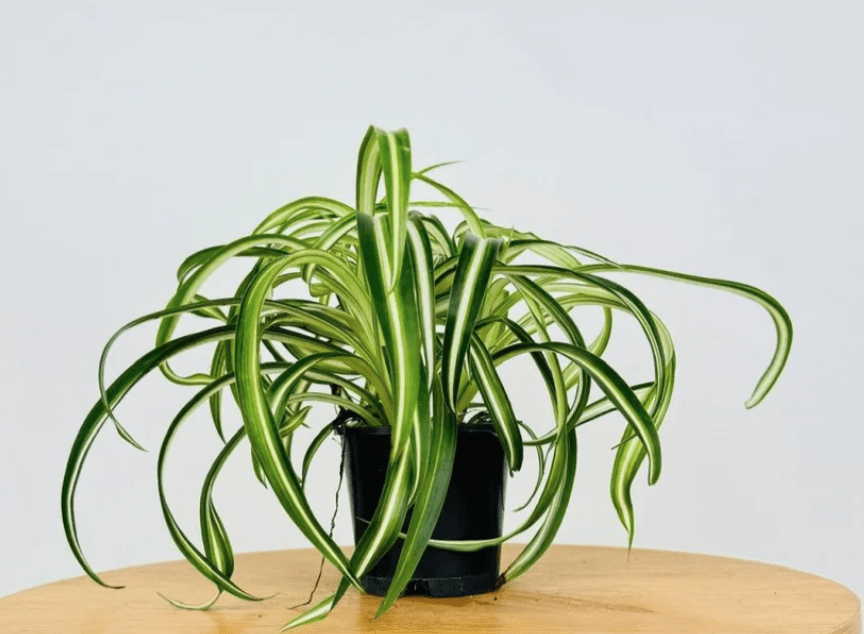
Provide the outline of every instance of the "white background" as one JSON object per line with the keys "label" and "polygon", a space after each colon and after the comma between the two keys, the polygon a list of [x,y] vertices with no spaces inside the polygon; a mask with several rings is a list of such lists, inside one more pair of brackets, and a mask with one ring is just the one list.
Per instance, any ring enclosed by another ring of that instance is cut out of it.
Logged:
{"label": "white background", "polygon": [[[637,546],[712,553],[767,561],[816,572],[864,592],[861,381],[862,170],[864,166],[862,6],[857,2],[468,2],[433,3],[225,3],[4,2],[0,7],[0,269],[3,297],[0,307],[0,595],[80,572],[62,536],[59,493],[66,456],[78,426],[96,398],[95,372],[102,343],[123,323],[168,301],[177,264],[190,252],[244,235],[270,210],[293,198],[316,193],[351,201],[356,150],[368,123],[411,130],[416,165],[466,158],[439,175],[497,222],[588,247],[620,260],[748,281],[769,291],[786,305],[795,322],[795,342],[787,370],[765,404],[749,412],[742,407],[773,349],[773,328],[765,312],[736,296],[620,275],[666,321],[678,344],[680,379],[663,437],[665,470],[657,487],[636,486]],[[170,416],[191,394],[154,377],[143,382],[119,411],[150,454],[129,449],[106,427],[84,469],[78,507],[81,541],[96,570],[178,557],[160,516],[155,486],[155,454]],[[608,496],[608,476],[623,420],[608,418],[581,433],[578,485],[558,542],[626,545]],[[270,494],[256,484],[243,455],[230,464],[216,498],[238,552],[305,545]],[[169,496],[181,523],[195,534],[197,489],[219,445],[204,415],[178,440],[168,472]],[[638,331],[621,317],[609,358],[634,383],[651,377]],[[543,392],[515,368],[506,372],[518,414],[541,427],[549,425]],[[336,481],[336,444],[331,442],[313,472],[316,509],[329,518]],[[114,375],[152,343],[152,328],[124,338],[109,369]],[[530,469],[510,486],[510,502],[519,503],[530,487]],[[336,539],[351,541],[344,511]]]}

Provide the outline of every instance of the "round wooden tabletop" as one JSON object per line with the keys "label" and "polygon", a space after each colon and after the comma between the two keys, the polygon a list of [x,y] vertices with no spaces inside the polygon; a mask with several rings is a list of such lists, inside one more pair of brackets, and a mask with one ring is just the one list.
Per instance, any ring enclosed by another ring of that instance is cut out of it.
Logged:
{"label": "round wooden tabletop", "polygon": [[[860,600],[845,587],[815,576],[780,567],[721,557],[637,549],[628,556],[625,548],[555,546],[528,573],[494,593],[453,599],[404,597],[380,619],[372,620],[380,598],[350,590],[327,619],[298,630],[312,632],[405,632],[528,633],[543,632],[737,634],[861,634]],[[123,591],[103,589],[84,577],[52,583],[0,599],[0,633],[50,632],[148,634],[155,632],[210,634],[273,633],[301,611],[287,608],[307,599],[318,570],[319,555],[311,549],[238,555],[235,579],[245,590],[262,595],[280,592],[275,598],[252,604],[225,596],[207,612],[192,612],[174,608],[161,599],[156,592],[187,602],[204,602],[213,594],[210,586],[184,561],[140,566],[104,574],[107,582],[128,585]],[[335,589],[338,578],[331,566],[327,566],[315,601]],[[505,545],[503,564],[515,557],[520,545]]]}

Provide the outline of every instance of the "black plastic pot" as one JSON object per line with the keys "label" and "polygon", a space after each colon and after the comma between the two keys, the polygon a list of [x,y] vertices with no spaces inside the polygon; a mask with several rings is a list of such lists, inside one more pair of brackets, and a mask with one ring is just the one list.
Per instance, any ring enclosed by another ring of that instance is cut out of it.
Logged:
{"label": "black plastic pot", "polygon": [[[506,464],[501,445],[491,424],[473,424],[459,426],[454,465],[449,489],[437,524],[431,536],[436,539],[455,540],[496,538],[502,536],[506,472]],[[479,594],[494,590],[500,569],[500,546],[467,553],[453,552],[428,546],[421,558],[413,576],[406,587],[405,594],[445,597]],[[355,544],[361,539],[375,510],[383,488],[390,450],[390,427],[346,427],[340,429],[343,439],[343,456],[354,524]],[[386,594],[401,553],[402,539],[398,541],[361,580],[368,593],[382,596]],[[411,514],[410,509],[402,532],[407,532]]]}

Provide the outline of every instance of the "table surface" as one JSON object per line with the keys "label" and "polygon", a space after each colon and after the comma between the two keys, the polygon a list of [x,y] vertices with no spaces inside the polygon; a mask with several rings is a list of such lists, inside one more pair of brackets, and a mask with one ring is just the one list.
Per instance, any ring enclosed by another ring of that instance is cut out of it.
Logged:
{"label": "table surface", "polygon": [[[555,546],[526,574],[493,593],[459,598],[404,597],[379,620],[372,620],[380,598],[350,590],[327,619],[298,630],[311,632],[457,632],[474,633],[517,632],[747,634],[861,634],[860,600],[845,587],[818,577],[781,567],[735,559],[663,551],[634,549],[629,556],[625,548]],[[168,605],[156,592],[187,602],[204,602],[214,594],[208,583],[184,561],[139,566],[105,573],[106,582],[128,586],[122,590],[103,589],[84,577],[48,584],[0,599],[0,633],[38,632],[150,634],[154,632],[209,634],[273,633],[301,611],[287,607],[305,601],[314,583],[321,557],[312,549],[243,554],[237,557],[235,581],[246,590],[259,595],[279,593],[275,598],[253,604],[225,596],[207,612],[184,611]],[[336,571],[327,565],[315,601],[332,591],[338,580]],[[521,545],[506,544],[501,564],[514,559]]]}

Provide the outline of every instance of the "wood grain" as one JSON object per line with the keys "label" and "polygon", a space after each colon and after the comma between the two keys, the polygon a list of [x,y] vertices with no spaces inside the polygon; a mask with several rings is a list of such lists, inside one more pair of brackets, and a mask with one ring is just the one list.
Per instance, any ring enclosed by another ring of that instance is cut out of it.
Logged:
{"label": "wood grain", "polygon": [[[784,634],[861,634],[860,600],[846,588],[821,578],[785,568],[726,558],[651,550],[635,550],[628,556],[625,549],[594,547],[556,546],[527,574],[494,593],[455,599],[403,598],[382,618],[372,621],[380,598],[350,591],[326,620],[303,628],[299,632],[407,632],[522,633],[549,632],[593,633]],[[128,585],[121,591],[102,589],[86,578],[71,579],[27,590],[0,600],[0,633],[9,634],[44,632],[71,634],[150,634],[154,632],[209,634],[274,633],[297,613],[286,607],[306,600],[313,584],[320,558],[312,549],[238,555],[236,581],[246,590],[263,595],[279,591],[279,596],[261,603],[247,603],[225,596],[208,612],[188,612],[171,607],[156,595],[156,591],[186,602],[205,601],[213,595],[210,586],[184,561],[134,567],[104,574],[108,582]],[[317,598],[322,598],[334,588],[338,578],[333,568],[327,568]],[[520,545],[507,544],[502,558],[505,563],[515,557]]]}

